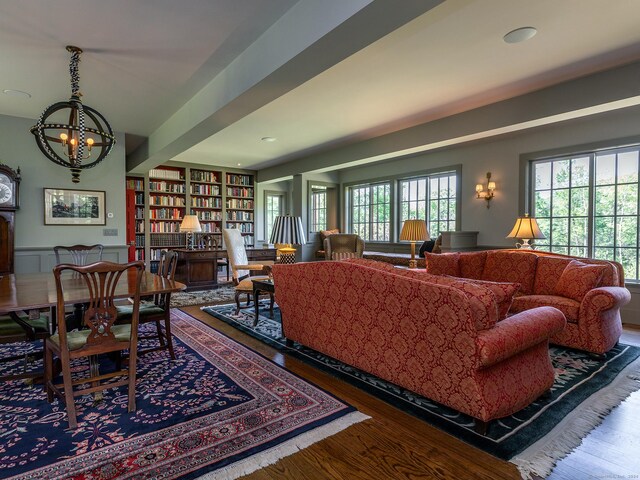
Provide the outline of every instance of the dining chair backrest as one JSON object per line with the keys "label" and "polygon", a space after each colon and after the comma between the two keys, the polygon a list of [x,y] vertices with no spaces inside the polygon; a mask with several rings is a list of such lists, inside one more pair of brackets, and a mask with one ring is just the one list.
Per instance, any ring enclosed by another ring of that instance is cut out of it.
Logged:
{"label": "dining chair backrest", "polygon": [[[166,279],[173,280],[177,266],[178,254],[174,251],[162,251],[157,274]],[[170,293],[154,294],[154,303],[158,306],[162,308],[168,307],[167,303],[167,299],[170,298]]]}
{"label": "dining chair backrest", "polygon": [[239,265],[248,265],[248,259],[241,231],[237,229],[222,229],[223,237],[227,252],[227,256],[232,269],[233,278],[236,280],[250,274],[248,270],[239,270],[235,268]]}
{"label": "dining chair backrest", "polygon": [[62,254],[71,255],[71,262],[63,262],[78,265],[86,265],[93,262],[102,261],[103,251],[104,248],[102,244],[88,245],[79,245],[67,246],[55,246],[54,251],[56,259],[56,265],[63,263]]}
{"label": "dining chair backrest", "polygon": [[[90,330],[85,343],[77,352],[85,349],[98,353],[103,347],[108,349],[118,343],[112,331],[111,331],[117,316],[117,311],[114,302],[117,285],[123,274],[134,275],[134,282],[135,288],[133,298],[134,311],[131,323],[131,344],[135,344],[137,340],[137,328],[139,313],[141,280],[144,269],[144,264],[141,260],[124,264],[109,262],[97,262],[84,266],[69,264],[60,264],[53,269],[56,286],[57,298],[57,330],[59,337],[61,350],[68,350],[65,308],[65,290],[75,288],[86,288],[89,293],[89,299],[83,318],[84,324]],[[63,275],[64,271],[70,271],[74,273],[74,282],[63,282]]]}

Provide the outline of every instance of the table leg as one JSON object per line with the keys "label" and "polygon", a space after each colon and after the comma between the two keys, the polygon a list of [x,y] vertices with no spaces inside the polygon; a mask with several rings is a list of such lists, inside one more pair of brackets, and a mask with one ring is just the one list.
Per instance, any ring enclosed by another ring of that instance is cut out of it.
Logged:
{"label": "table leg", "polygon": [[253,290],[254,304],[254,316],[253,327],[257,326],[259,315],[259,298],[260,290],[254,286]]}

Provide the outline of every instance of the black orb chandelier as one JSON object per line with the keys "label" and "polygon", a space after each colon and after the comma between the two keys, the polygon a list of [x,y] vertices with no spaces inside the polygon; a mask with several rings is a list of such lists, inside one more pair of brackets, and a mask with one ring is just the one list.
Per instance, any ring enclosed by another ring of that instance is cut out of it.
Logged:
{"label": "black orb chandelier", "polygon": [[69,68],[71,79],[71,96],[69,101],[56,103],[45,109],[38,121],[30,130],[35,136],[37,145],[48,159],[57,164],[70,169],[73,183],[78,183],[81,170],[91,168],[101,162],[110,152],[115,142],[115,138],[111,127],[105,118],[96,110],[83,104],[81,100],[82,95],[79,89],[79,70],[78,66],[82,49],[72,46],[65,47],[71,54]]}

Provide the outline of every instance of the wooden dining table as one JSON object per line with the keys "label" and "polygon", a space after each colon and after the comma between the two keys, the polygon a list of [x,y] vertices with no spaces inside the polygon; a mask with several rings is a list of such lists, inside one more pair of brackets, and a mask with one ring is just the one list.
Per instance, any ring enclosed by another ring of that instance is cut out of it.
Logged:
{"label": "wooden dining table", "polygon": [[[55,281],[53,273],[18,273],[0,276],[0,312],[13,312],[56,307],[57,295]],[[164,278],[156,274],[144,272],[142,280],[140,293],[141,297],[184,290],[186,286],[182,283]],[[65,295],[65,304],[77,304],[89,301],[89,292],[84,281],[78,276],[70,272],[64,272],[62,278]],[[120,277],[115,293],[115,298],[127,298],[134,295],[136,272],[130,269]]]}

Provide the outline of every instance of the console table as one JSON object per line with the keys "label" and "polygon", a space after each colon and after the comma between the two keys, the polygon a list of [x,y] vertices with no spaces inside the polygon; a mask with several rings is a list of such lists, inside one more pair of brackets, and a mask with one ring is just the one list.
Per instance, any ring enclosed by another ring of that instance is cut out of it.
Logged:
{"label": "console table", "polygon": [[[211,288],[216,288],[218,284],[217,271],[218,273],[218,259],[227,259],[227,253],[225,249],[174,249],[178,254],[178,260],[175,278],[178,281],[187,285],[186,291]],[[275,261],[276,257],[276,249],[256,248],[246,248],[248,261]]]}

